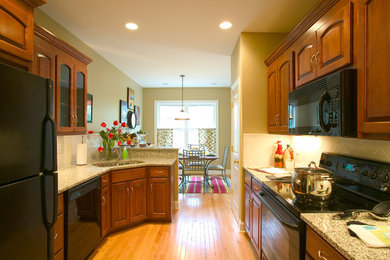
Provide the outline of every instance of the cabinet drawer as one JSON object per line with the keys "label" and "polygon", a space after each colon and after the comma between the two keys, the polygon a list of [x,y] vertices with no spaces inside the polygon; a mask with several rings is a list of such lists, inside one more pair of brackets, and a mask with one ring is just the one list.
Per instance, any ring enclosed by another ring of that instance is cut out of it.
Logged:
{"label": "cabinet drawer", "polygon": [[252,180],[252,187],[251,187],[253,191],[253,192],[257,193],[261,191],[261,184],[257,181],[253,179]]}
{"label": "cabinet drawer", "polygon": [[109,173],[107,173],[101,176],[101,188],[106,187],[109,183]]}
{"label": "cabinet drawer", "polygon": [[57,217],[57,221],[54,227],[54,252],[56,253],[63,249],[64,245],[64,215],[62,214]]}
{"label": "cabinet drawer", "polygon": [[153,167],[149,168],[150,177],[158,177],[156,178],[161,177],[168,177],[169,175],[169,169],[164,167]]}
{"label": "cabinet drawer", "polygon": [[306,251],[315,259],[346,259],[339,253],[316,233],[309,227],[307,227],[306,234]]}
{"label": "cabinet drawer", "polygon": [[117,183],[132,180],[144,178],[146,177],[145,168],[133,168],[135,169],[130,169],[114,171],[112,173],[111,179],[112,177],[112,183]]}
{"label": "cabinet drawer", "polygon": [[58,195],[58,211],[57,215],[59,215],[63,214],[64,210],[64,204],[63,193],[62,193]]}
{"label": "cabinet drawer", "polygon": [[251,181],[252,177],[246,172],[245,173],[245,184],[247,184],[250,188],[251,186]]}

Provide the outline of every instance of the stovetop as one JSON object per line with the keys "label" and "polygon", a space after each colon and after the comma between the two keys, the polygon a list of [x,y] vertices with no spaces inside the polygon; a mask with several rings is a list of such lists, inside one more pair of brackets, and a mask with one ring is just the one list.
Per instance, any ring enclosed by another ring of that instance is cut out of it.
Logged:
{"label": "stovetop", "polygon": [[389,179],[390,175],[390,164],[386,164],[378,162],[368,161],[363,159],[347,157],[328,153],[323,153],[321,157],[320,166],[334,172],[335,176],[334,178],[335,182],[333,196],[328,200],[323,202],[315,201],[303,201],[296,198],[292,190],[290,183],[286,183],[275,181],[267,181],[263,182],[264,189],[273,196],[293,213],[298,216],[302,213],[329,212],[338,212],[350,209],[371,209],[378,203],[386,200],[390,200],[390,193],[389,191],[390,183]]}

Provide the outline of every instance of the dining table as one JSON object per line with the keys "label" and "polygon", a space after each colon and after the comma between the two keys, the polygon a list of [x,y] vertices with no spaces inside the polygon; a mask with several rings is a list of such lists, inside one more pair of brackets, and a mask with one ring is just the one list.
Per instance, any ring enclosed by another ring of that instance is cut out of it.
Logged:
{"label": "dining table", "polygon": [[[204,169],[204,176],[206,180],[207,173],[207,169],[210,164],[214,161],[219,159],[219,157],[217,155],[213,154],[209,155],[207,155],[203,158],[201,159],[204,159],[206,163]],[[184,159],[188,160],[192,159],[190,158],[184,158],[183,155],[184,154],[179,153],[178,160],[179,158],[179,164],[183,167],[184,167],[183,162]],[[179,185],[179,186],[184,182],[184,178]],[[213,188],[213,187],[209,182],[210,187]],[[198,158],[197,156],[196,158]]]}

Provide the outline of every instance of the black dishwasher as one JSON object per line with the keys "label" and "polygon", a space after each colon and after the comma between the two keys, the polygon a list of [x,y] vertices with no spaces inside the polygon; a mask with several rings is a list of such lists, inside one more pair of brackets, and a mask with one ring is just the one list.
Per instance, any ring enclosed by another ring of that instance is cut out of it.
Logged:
{"label": "black dishwasher", "polygon": [[98,245],[100,241],[101,228],[100,223],[100,177],[97,177],[76,187],[68,190],[67,195],[66,212],[65,210],[66,218],[66,226],[65,257],[69,260],[84,260],[94,249]]}

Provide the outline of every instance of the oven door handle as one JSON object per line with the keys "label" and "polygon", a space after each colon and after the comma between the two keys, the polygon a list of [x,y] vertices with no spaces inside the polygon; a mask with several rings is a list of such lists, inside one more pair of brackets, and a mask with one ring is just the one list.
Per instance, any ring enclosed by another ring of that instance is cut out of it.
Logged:
{"label": "oven door handle", "polygon": [[323,106],[325,101],[328,101],[326,102],[330,103],[331,98],[328,92],[324,92],[321,96],[320,98],[319,105],[319,121],[321,129],[326,133],[328,133],[331,128],[331,127],[330,123],[325,124],[323,116]]}
{"label": "oven door handle", "polygon": [[259,192],[260,198],[261,200],[267,207],[278,219],[282,224],[286,226],[295,230],[299,230],[299,225],[297,224],[289,223],[285,220],[284,220],[282,216],[279,215],[277,211],[273,209],[263,197],[264,196],[264,192]]}

